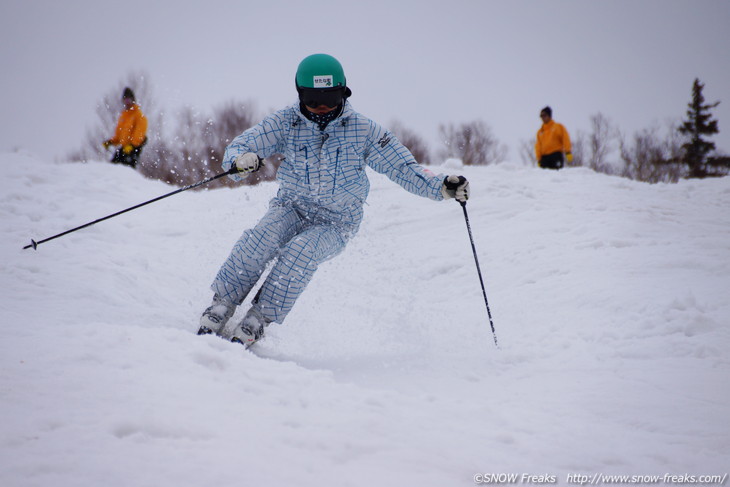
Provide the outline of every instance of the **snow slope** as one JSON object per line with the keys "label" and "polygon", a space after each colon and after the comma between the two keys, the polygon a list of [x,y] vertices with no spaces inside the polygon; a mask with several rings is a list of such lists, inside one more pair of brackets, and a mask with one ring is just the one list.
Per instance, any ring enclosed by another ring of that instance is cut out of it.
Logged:
{"label": "snow slope", "polygon": [[341,256],[323,265],[285,324],[272,326],[254,354],[214,337],[196,337],[198,316],[210,301],[209,283],[237,237],[263,214],[276,185],[183,193],[25,251],[22,246],[174,190],[162,183],[143,179],[130,169],[101,162],[85,164],[52,163],[24,154],[3,154],[0,200],[0,315],[3,332],[0,366],[0,486],[447,486],[474,485],[478,473],[525,473],[554,476],[557,484],[567,484],[569,474],[726,474],[730,456],[729,379],[730,313],[730,178],[651,186],[578,169],[550,172],[507,165],[440,169],[467,175],[474,193],[467,207],[501,350],[494,347],[461,208],[454,202],[433,202],[410,195],[376,173],[362,229]]}

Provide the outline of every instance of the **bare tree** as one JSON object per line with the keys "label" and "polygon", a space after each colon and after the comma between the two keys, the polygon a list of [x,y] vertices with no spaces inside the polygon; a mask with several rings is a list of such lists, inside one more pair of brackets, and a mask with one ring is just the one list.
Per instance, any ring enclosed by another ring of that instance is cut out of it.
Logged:
{"label": "bare tree", "polygon": [[191,184],[208,176],[209,160],[213,149],[210,145],[212,122],[209,117],[192,107],[186,106],[179,111],[177,118],[177,126],[172,139],[172,146],[171,150],[173,160],[168,177],[173,183],[181,185]]}
{"label": "bare tree", "polygon": [[607,117],[600,113],[596,113],[590,117],[591,130],[587,134],[577,129],[571,140],[571,150],[573,157],[573,162],[566,162],[566,167],[578,167],[585,166],[602,173],[612,174],[616,171],[609,161],[608,156],[616,150],[619,133]]}
{"label": "bare tree", "polygon": [[395,121],[390,124],[390,130],[402,144],[408,148],[418,162],[425,165],[431,164],[431,158],[427,143],[421,137],[398,121]]}
{"label": "bare tree", "polygon": [[586,165],[595,171],[609,174],[613,173],[613,168],[608,162],[608,156],[614,149],[614,143],[618,138],[617,131],[609,119],[599,112],[591,116],[590,120],[591,126],[591,131],[588,140],[590,154]]}
{"label": "bare tree", "polygon": [[230,100],[214,109],[214,118],[216,139],[216,143],[224,147],[228,145],[231,141],[245,130],[257,123],[260,117],[253,101],[240,102],[234,100]]}
{"label": "bare tree", "polygon": [[[210,154],[209,163],[215,168],[219,168],[223,158],[225,148],[231,143],[233,139],[252,126],[261,118],[253,101],[240,102],[231,100],[215,108],[213,112],[211,138],[209,144],[213,149]],[[262,168],[255,173],[247,177],[241,184],[252,185],[262,181],[273,180],[282,155],[275,155],[266,159]],[[219,183],[225,185],[231,185],[230,179]]]}
{"label": "bare tree", "polygon": [[446,148],[440,152],[442,158],[460,158],[465,165],[486,165],[505,161],[508,148],[504,144],[500,144],[497,138],[493,135],[490,127],[484,121],[478,120],[455,126],[454,124],[440,125],[439,131]]}
{"label": "bare tree", "polygon": [[536,137],[532,137],[531,139],[527,140],[521,140],[519,150],[519,155],[521,160],[525,165],[532,166],[537,166],[536,154],[535,151]]}
{"label": "bare tree", "polygon": [[588,136],[579,129],[571,139],[571,145],[573,157],[573,162],[566,162],[566,166],[571,167],[582,167],[588,159],[586,155],[587,151],[587,144]]}
{"label": "bare tree", "polygon": [[681,163],[681,141],[676,135],[676,129],[670,129],[667,137],[663,139],[659,136],[657,128],[643,129],[634,135],[630,144],[621,139],[620,144],[621,157],[624,163],[624,167],[622,171],[621,176],[640,181],[652,183],[665,182],[677,182],[684,172]]}
{"label": "bare tree", "polygon": [[[235,137],[253,125],[259,117],[255,114],[252,102],[244,103],[231,101],[216,108],[210,116],[191,107],[186,107],[181,110],[177,118],[178,123],[172,139],[170,151],[172,162],[165,180],[183,185],[190,184],[209,177],[220,172],[225,149]],[[278,165],[278,157],[267,158],[262,169],[237,184],[226,178],[214,181],[207,187],[257,184],[259,181],[273,179]]]}

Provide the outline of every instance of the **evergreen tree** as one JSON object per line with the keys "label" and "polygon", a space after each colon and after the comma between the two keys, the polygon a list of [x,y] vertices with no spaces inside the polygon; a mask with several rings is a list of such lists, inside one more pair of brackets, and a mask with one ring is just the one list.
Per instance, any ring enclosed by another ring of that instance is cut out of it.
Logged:
{"label": "evergreen tree", "polygon": [[687,118],[678,129],[681,134],[689,137],[689,141],[682,145],[684,156],[683,163],[688,166],[688,178],[703,178],[708,176],[708,154],[715,149],[715,144],[702,138],[719,132],[717,119],[713,121],[710,110],[719,105],[719,101],[712,104],[706,104],[702,92],[704,85],[696,78],[692,90],[692,100],[688,105]]}

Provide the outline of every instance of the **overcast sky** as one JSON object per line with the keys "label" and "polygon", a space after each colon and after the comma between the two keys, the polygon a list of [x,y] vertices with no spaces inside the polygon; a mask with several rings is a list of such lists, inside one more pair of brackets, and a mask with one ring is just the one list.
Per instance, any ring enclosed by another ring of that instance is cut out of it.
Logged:
{"label": "overcast sky", "polygon": [[58,158],[82,146],[87,129],[96,122],[95,108],[101,97],[134,70],[147,72],[160,107],[172,112],[187,104],[207,112],[228,100],[256,100],[262,112],[280,108],[296,100],[293,81],[297,63],[310,53],[325,52],[339,58],[345,69],[354,108],[386,126],[396,119],[425,138],[433,150],[439,146],[437,127],[443,123],[483,119],[510,149],[510,159],[519,161],[519,143],[533,137],[540,124],[538,110],[549,103],[557,121],[564,123],[571,133],[588,132],[590,115],[601,112],[627,134],[684,117],[696,76],[707,85],[704,92],[707,102],[722,101],[714,111],[721,133],[712,139],[725,152],[730,154],[730,0],[532,0],[420,0],[214,1],[2,0],[0,7],[0,83],[4,105],[0,113],[0,151],[22,149],[43,157]]}

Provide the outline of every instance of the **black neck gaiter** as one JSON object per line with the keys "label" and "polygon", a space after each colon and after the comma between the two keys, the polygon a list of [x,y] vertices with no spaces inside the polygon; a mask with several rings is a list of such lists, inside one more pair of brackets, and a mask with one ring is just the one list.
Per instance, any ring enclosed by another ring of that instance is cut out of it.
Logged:
{"label": "black neck gaiter", "polygon": [[331,112],[323,114],[317,114],[313,113],[306,108],[306,106],[300,103],[300,110],[305,117],[318,125],[320,131],[324,131],[328,124],[337,118],[342,113],[343,109],[343,105],[339,105],[337,109],[331,111]]}

